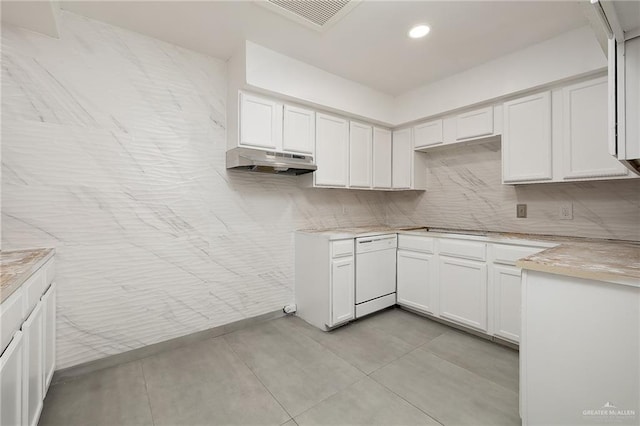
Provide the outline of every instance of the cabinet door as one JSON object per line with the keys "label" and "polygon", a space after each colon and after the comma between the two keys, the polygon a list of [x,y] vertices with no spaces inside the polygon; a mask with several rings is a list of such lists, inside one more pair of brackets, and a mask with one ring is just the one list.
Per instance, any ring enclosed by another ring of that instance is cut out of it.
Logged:
{"label": "cabinet door", "polygon": [[315,112],[307,109],[286,105],[284,105],[284,112],[283,149],[286,151],[296,152],[306,154],[313,154],[315,143]]}
{"label": "cabinet door", "polygon": [[461,114],[456,117],[456,139],[458,140],[471,138],[490,135],[494,133],[493,106],[482,108],[483,109],[476,110]]}
{"label": "cabinet door", "polygon": [[379,128],[374,128],[373,133],[373,176],[372,183],[374,188],[386,189],[391,188],[392,182],[392,142],[391,131]]}
{"label": "cabinet door", "polygon": [[43,304],[40,302],[23,324],[24,348],[23,360],[24,364],[23,373],[23,414],[24,423],[31,426],[37,425],[43,402],[43,378],[44,374],[43,363]]}
{"label": "cabinet door", "polygon": [[439,272],[440,316],[485,332],[487,331],[487,278],[486,263],[440,256]]}
{"label": "cabinet door", "polygon": [[518,343],[520,338],[521,296],[521,269],[514,266],[498,265],[492,265],[493,274],[494,310],[494,321],[495,335],[512,341]]}
{"label": "cabinet door", "polygon": [[503,182],[507,183],[546,180],[550,180],[552,176],[552,152],[551,113],[551,95],[549,91],[506,102],[503,106],[504,117],[503,124],[502,149]]}
{"label": "cabinet door", "polygon": [[354,122],[350,122],[350,130],[349,177],[349,183],[350,187],[363,188],[371,188],[372,184],[372,127],[370,126]]}
{"label": "cabinet door", "polygon": [[608,105],[607,101],[608,91],[607,78],[603,77],[563,88],[563,179],[623,176],[628,174],[627,168],[608,153]]}
{"label": "cabinet door", "polygon": [[392,145],[393,149],[392,158],[392,187],[398,189],[407,189],[411,188],[412,181],[411,181],[413,161],[413,146],[411,129],[404,129],[402,130],[394,131],[392,137]]}
{"label": "cabinet door", "polygon": [[435,314],[433,289],[434,285],[434,259],[433,255],[409,251],[399,250],[397,253],[397,303],[426,313]]}
{"label": "cabinet door", "polygon": [[348,183],[349,171],[349,125],[348,121],[338,117],[317,113],[316,116],[316,164],[318,168],[314,174],[314,179],[315,185],[322,186],[346,187]]}
{"label": "cabinet door", "polygon": [[17,331],[11,342],[0,357],[0,425],[22,425],[23,414],[22,407],[23,389],[22,391],[24,353],[23,355],[23,332]]}
{"label": "cabinet door", "polygon": [[355,304],[354,299],[355,295],[354,276],[354,257],[336,259],[332,261],[331,288],[331,319],[332,323],[328,326],[334,326],[354,318],[355,312]]}
{"label": "cabinet door", "polygon": [[441,144],[443,143],[443,120],[437,120],[430,122],[421,124],[414,126],[413,133],[414,131],[414,148],[418,149]]}
{"label": "cabinet door", "polygon": [[240,145],[257,147],[262,148],[277,149],[282,146],[282,111],[283,107],[280,103],[270,100],[240,92]]}
{"label": "cabinet door", "polygon": [[44,359],[43,391],[45,396],[52,379],[55,367],[56,333],[56,284],[52,283],[48,290],[43,296],[42,300],[44,311],[44,335],[43,339],[44,347]]}

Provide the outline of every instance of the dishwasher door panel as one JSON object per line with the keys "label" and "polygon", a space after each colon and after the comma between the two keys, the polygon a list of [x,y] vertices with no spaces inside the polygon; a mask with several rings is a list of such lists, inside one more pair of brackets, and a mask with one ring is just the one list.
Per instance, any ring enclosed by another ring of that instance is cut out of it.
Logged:
{"label": "dishwasher door panel", "polygon": [[389,294],[396,292],[396,249],[394,248],[358,254],[356,257],[356,303],[357,304]]}

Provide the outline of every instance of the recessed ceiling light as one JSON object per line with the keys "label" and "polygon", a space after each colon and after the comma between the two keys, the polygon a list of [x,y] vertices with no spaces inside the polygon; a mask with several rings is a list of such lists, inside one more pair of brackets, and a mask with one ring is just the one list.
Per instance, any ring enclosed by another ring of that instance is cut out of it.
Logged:
{"label": "recessed ceiling light", "polygon": [[427,35],[430,31],[430,30],[429,26],[422,24],[418,25],[417,25],[410,29],[409,33],[408,31],[408,36],[415,39],[417,38],[421,38]]}

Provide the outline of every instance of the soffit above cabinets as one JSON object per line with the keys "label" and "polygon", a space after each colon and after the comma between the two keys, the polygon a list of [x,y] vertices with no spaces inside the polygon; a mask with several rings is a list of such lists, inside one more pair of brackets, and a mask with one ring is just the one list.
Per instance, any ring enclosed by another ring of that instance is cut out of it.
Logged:
{"label": "soffit above cabinets", "polygon": [[[105,22],[219,58],[228,59],[244,40],[249,40],[290,57],[389,95],[394,96],[511,53],[585,25],[587,21],[577,1],[362,1],[357,3],[352,0],[324,24],[325,30],[317,31],[258,5],[255,1],[60,1],[62,9]],[[419,22],[429,25],[432,31],[424,39],[414,40],[407,38],[408,29]],[[348,14],[342,15],[349,7],[353,8]]]}

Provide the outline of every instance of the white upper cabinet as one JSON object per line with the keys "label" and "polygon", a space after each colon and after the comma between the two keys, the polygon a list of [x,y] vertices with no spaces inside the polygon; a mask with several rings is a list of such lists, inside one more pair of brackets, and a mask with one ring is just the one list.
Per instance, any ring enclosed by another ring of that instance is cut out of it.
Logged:
{"label": "white upper cabinet", "polygon": [[315,143],[315,112],[311,110],[289,105],[284,105],[284,120],[283,143],[283,150],[286,151],[307,154],[313,154]]}
{"label": "white upper cabinet", "polygon": [[411,129],[407,128],[402,130],[394,131],[392,139],[393,150],[392,157],[392,185],[394,189],[407,189],[411,188],[412,181],[411,177],[413,172],[412,168],[413,164],[412,158],[413,154],[413,147]]}
{"label": "white upper cabinet", "polygon": [[607,78],[604,77],[564,87],[562,95],[563,103],[563,137],[562,144],[563,162],[563,179],[590,178],[624,176],[628,174],[628,170],[618,161],[608,153],[608,138],[607,103],[608,89]]}
{"label": "white upper cabinet", "polygon": [[552,144],[551,121],[551,93],[548,91],[510,101],[504,103],[503,110],[504,114],[502,144],[503,183],[549,180],[552,178]]}
{"label": "white upper cabinet", "polygon": [[371,188],[372,184],[372,151],[373,135],[372,126],[350,121],[349,154],[349,186],[356,188]]}
{"label": "white upper cabinet", "polygon": [[340,187],[346,187],[349,182],[349,122],[342,118],[324,114],[316,113],[316,162],[318,169],[313,173],[315,185],[319,186]]}
{"label": "white upper cabinet", "polygon": [[282,113],[283,105],[275,101],[241,92],[240,95],[240,134],[239,145],[244,146],[263,148],[276,149],[282,145]]}
{"label": "white upper cabinet", "polygon": [[457,131],[456,140],[459,140],[473,138],[490,135],[494,133],[494,127],[493,106],[471,111],[458,115],[456,121],[456,127]]}
{"label": "white upper cabinet", "polygon": [[413,129],[414,137],[414,149],[419,149],[444,143],[443,132],[443,121],[442,119],[415,125]]}
{"label": "white upper cabinet", "polygon": [[392,136],[390,130],[379,128],[373,128],[373,176],[372,183],[374,188],[379,189],[389,189],[392,185]]}

